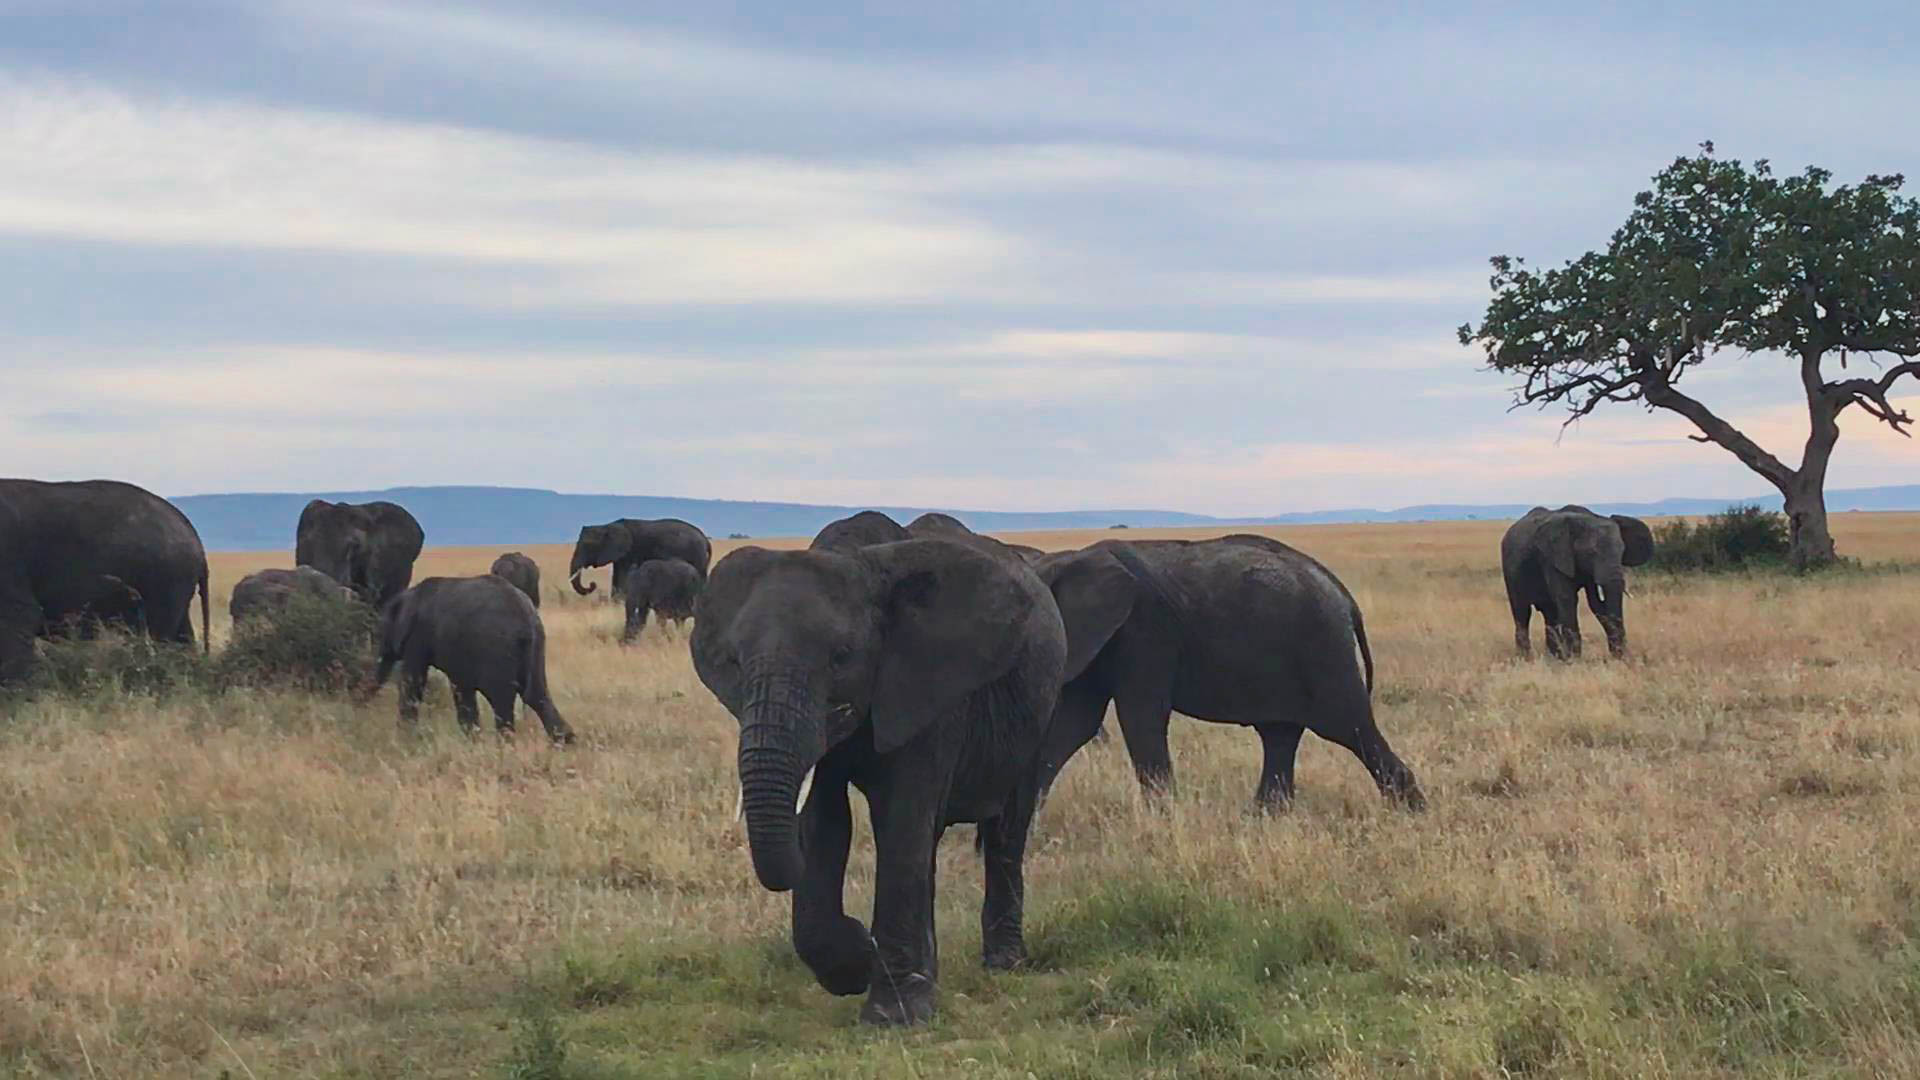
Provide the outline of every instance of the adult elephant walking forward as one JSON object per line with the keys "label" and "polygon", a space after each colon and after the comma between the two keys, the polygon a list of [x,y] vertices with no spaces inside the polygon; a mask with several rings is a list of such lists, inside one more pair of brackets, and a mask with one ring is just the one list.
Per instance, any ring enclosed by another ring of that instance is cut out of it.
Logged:
{"label": "adult elephant walking forward", "polygon": [[[1042,556],[1034,562],[1069,622],[1115,623],[1110,638],[1077,640],[1042,762],[1043,791],[1066,762],[1099,728],[1112,702],[1139,782],[1151,793],[1170,789],[1174,775],[1167,741],[1170,713],[1254,728],[1262,740],[1265,758],[1254,798],[1261,808],[1283,807],[1293,797],[1295,755],[1303,731],[1309,730],[1354,752],[1385,796],[1416,810],[1425,804],[1415,778],[1377,727],[1371,704],[1373,665],[1359,608],[1343,584],[1324,565],[1285,544],[1259,536],[1235,536],[1205,541],[1102,541],[1085,549]],[[1105,610],[1099,621],[1075,614],[1088,606]]]}
{"label": "adult elephant walking forward", "polygon": [[[836,994],[868,993],[860,1018],[868,1023],[907,1024],[933,1013],[938,966],[934,926],[934,853],[947,826],[979,822],[984,856],[983,959],[989,968],[1011,968],[1024,957],[1022,866],[1037,791],[1035,764],[1066,659],[1066,634],[1052,596],[1030,571],[945,539],[917,539],[837,550],[775,551],[746,546],[716,565],[697,605],[691,652],[697,674],[741,723],[738,762],[754,872],[765,889],[793,892],[793,946],[823,987]],[[875,834],[876,864],[872,932],[843,910],[843,887],[852,829],[848,785],[866,795]],[[810,769],[814,780],[797,817],[795,803]]]}
{"label": "adult elephant walking forward", "polygon": [[376,609],[409,588],[414,564],[424,544],[424,532],[415,518],[401,506],[388,501],[376,501],[363,504],[335,503],[314,499],[303,510],[297,526],[295,564],[312,567],[351,588]]}
{"label": "adult elephant walking forward", "polygon": [[1625,568],[1644,564],[1653,556],[1654,542],[1650,528],[1640,519],[1624,515],[1601,516],[1582,506],[1568,505],[1555,510],[1535,506],[1505,532],[1501,545],[1502,568],[1515,629],[1515,642],[1521,656],[1531,656],[1530,625],[1533,610],[1538,609],[1545,619],[1547,652],[1557,659],[1571,659],[1581,654],[1581,635],[1578,623],[1578,595],[1584,589],[1590,607],[1606,634],[1611,656],[1624,657],[1626,649],[1626,626],[1624,616]]}
{"label": "adult elephant walking forward", "polygon": [[618,519],[607,524],[586,526],[581,529],[569,566],[569,579],[576,593],[585,596],[597,591],[597,584],[581,582],[580,577],[586,569],[612,565],[611,594],[624,596],[629,574],[643,562],[659,559],[678,559],[692,566],[704,581],[712,562],[710,539],[694,525],[679,519]]}
{"label": "adult elephant walking forward", "polygon": [[[33,639],[90,616],[161,640],[191,643],[194,639],[190,611],[196,590],[200,597],[203,649],[206,645],[209,609],[208,566],[203,545],[191,522],[171,503],[137,486],[115,481],[46,482],[22,479],[0,479],[0,683],[18,680],[31,668]],[[132,605],[104,603],[110,583],[113,593],[133,598]]]}

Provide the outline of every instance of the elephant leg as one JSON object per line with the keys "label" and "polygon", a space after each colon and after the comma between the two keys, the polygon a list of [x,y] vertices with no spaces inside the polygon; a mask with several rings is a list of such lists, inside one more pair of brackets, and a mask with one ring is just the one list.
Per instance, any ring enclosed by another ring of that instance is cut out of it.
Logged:
{"label": "elephant leg", "polygon": [[502,738],[511,738],[516,731],[516,718],[515,714],[516,694],[511,684],[504,686],[489,686],[482,688],[480,692],[486,699],[493,713],[497,732]]}
{"label": "elephant leg", "polygon": [[1579,657],[1581,650],[1581,636],[1578,621],[1578,587],[1569,581],[1549,582],[1550,603],[1553,610],[1549,618],[1549,633],[1557,631],[1560,647],[1558,658],[1571,659]]}
{"label": "elephant leg", "polygon": [[[1515,639],[1516,649],[1522,658],[1532,658],[1530,634],[1531,619],[1533,610],[1532,604],[1524,599],[1518,599],[1510,597],[1510,608],[1515,628]],[[1549,637],[1551,637],[1551,630],[1549,625]]]}
{"label": "elephant leg", "polygon": [[1357,756],[1374,780],[1382,795],[1412,810],[1424,810],[1425,801],[1412,772],[1396,755],[1377,726],[1364,688],[1356,685],[1353,690],[1336,696],[1337,708],[1309,725],[1315,733],[1346,748]]}
{"label": "elephant leg", "polygon": [[1292,801],[1295,789],[1294,772],[1297,749],[1305,729],[1301,725],[1286,723],[1260,724],[1255,729],[1261,738],[1263,749],[1263,768],[1255,794],[1256,806],[1267,811],[1283,809]]}
{"label": "elephant leg", "polygon": [[398,696],[399,719],[403,726],[417,729],[420,705],[423,697],[426,683],[427,664],[412,658],[402,661]]}
{"label": "elephant leg", "polygon": [[817,775],[798,823],[806,868],[793,896],[792,933],[795,950],[823,988],[838,996],[867,992],[874,967],[874,944],[864,925],[843,912],[843,887],[853,825],[845,778],[826,780]]}
{"label": "elephant leg", "polygon": [[476,689],[470,685],[454,684],[452,688],[456,717],[460,730],[465,734],[471,735],[477,732],[479,724],[478,704],[476,696]]}
{"label": "elephant leg", "polygon": [[1024,962],[1027,955],[1024,939],[1024,855],[1037,799],[1037,786],[1022,783],[999,816],[980,824],[985,878],[985,895],[981,916],[983,964],[990,970],[1011,970]]}
{"label": "elephant leg", "polygon": [[1601,585],[1596,583],[1586,586],[1585,591],[1589,608],[1601,625],[1607,640],[1610,655],[1615,659],[1622,659],[1625,655],[1625,634],[1624,623],[1615,610],[1620,601],[1620,597],[1603,598]]}
{"label": "elephant leg", "polygon": [[934,931],[934,855],[939,837],[935,792],[945,789],[932,775],[912,775],[929,771],[897,769],[876,801],[869,792],[876,848],[875,901],[872,927],[874,955],[869,996],[860,1013],[861,1022],[880,1025],[908,1025],[927,1021],[934,1013],[937,972]]}
{"label": "elephant leg", "polygon": [[1110,698],[1106,691],[1081,678],[1062,688],[1039,755],[1037,796],[1042,800],[1066,762],[1101,729]]}
{"label": "elephant leg", "polygon": [[1168,729],[1171,712],[1170,694],[1165,690],[1149,691],[1135,688],[1122,691],[1116,698],[1119,725],[1139,782],[1148,797],[1172,793],[1174,780],[1168,740]]}

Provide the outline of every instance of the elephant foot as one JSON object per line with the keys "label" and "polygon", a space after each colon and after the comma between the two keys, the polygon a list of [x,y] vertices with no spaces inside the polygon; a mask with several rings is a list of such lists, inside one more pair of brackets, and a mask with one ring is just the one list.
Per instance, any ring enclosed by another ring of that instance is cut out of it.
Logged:
{"label": "elephant foot", "polygon": [[926,975],[910,973],[896,980],[878,980],[859,1015],[860,1022],[867,1025],[901,1027],[916,1025],[930,1021],[935,1011],[935,984]]}
{"label": "elephant foot", "polygon": [[993,971],[1011,971],[1024,966],[1029,957],[1023,939],[1015,938],[1010,941],[993,942],[983,946],[983,963],[986,969]]}
{"label": "elephant foot", "polygon": [[850,996],[868,991],[874,964],[874,944],[864,925],[857,919],[843,915],[826,930],[795,937],[795,951],[812,972],[822,988],[837,996]]}

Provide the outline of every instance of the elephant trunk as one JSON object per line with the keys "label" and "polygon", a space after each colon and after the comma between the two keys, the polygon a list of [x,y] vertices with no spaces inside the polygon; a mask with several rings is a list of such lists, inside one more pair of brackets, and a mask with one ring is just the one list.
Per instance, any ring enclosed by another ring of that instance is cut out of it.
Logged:
{"label": "elephant trunk", "polygon": [[742,726],[738,756],[742,806],[747,823],[749,843],[755,874],[765,889],[779,893],[796,887],[805,867],[798,841],[796,804],[803,776],[818,756],[818,713],[804,679],[765,674],[750,682],[742,711]]}
{"label": "elephant trunk", "polygon": [[590,595],[597,590],[597,583],[582,583],[580,576],[590,565],[582,552],[576,549],[569,566],[569,580],[575,592],[582,596]]}

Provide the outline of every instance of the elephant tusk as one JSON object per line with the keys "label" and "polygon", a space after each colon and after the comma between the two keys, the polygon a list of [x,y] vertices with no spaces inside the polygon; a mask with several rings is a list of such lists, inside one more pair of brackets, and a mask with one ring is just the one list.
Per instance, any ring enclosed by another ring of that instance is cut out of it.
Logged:
{"label": "elephant tusk", "polygon": [[744,816],[744,787],[736,784],[736,804],[733,814],[733,818],[736,822],[742,820]]}
{"label": "elephant tusk", "polygon": [[814,768],[809,768],[802,778],[796,802],[795,812],[799,813],[804,807],[811,789],[814,776]]}

